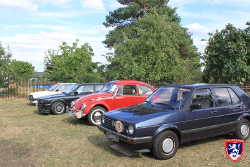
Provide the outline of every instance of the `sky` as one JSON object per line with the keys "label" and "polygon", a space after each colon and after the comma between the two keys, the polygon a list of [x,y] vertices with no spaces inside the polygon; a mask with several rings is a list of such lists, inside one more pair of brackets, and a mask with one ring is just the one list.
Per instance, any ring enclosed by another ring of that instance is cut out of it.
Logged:
{"label": "sky", "polygon": [[[110,51],[103,44],[105,37],[111,29],[102,25],[109,12],[117,9],[123,6],[115,0],[0,0],[0,42],[5,49],[8,45],[12,53],[12,59],[20,60],[31,63],[35,68],[36,72],[44,72],[44,59],[47,52],[51,49],[58,50],[60,45],[64,42],[71,46],[78,39],[80,45],[88,42],[93,49],[95,55],[91,61],[104,64],[108,63],[103,55]],[[245,22],[250,21],[250,0],[169,0],[168,7],[177,8],[177,13],[181,19],[181,26],[188,28],[195,45],[201,53],[206,47],[206,41],[201,41],[201,39],[209,40],[208,32],[215,33],[216,30],[221,31],[228,23],[232,24],[237,28],[246,28]]]}

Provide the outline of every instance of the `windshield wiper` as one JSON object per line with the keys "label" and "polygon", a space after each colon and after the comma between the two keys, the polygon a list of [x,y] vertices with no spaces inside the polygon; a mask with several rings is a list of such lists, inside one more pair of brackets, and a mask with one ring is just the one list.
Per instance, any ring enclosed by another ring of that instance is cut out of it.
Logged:
{"label": "windshield wiper", "polygon": [[154,103],[156,104],[168,106],[172,109],[174,109],[170,104],[162,103]]}

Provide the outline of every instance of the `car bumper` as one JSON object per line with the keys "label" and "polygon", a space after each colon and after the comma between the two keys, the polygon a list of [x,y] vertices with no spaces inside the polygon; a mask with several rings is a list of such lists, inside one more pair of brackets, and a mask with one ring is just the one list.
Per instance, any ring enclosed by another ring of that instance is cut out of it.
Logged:
{"label": "car bumper", "polygon": [[141,153],[146,152],[150,152],[151,144],[152,140],[152,136],[138,137],[133,137],[127,136],[123,134],[119,133],[109,129],[101,124],[99,126],[98,124],[98,129],[104,133],[108,139],[114,142],[120,146],[130,150],[131,151]]}
{"label": "car bumper", "polygon": [[40,113],[50,113],[51,111],[51,105],[49,104],[37,104],[38,110]]}
{"label": "car bumper", "polygon": [[74,116],[79,119],[80,119],[86,116],[86,114],[83,114],[81,110],[77,110],[73,108],[69,108],[67,105],[66,109],[66,113],[70,116]]}

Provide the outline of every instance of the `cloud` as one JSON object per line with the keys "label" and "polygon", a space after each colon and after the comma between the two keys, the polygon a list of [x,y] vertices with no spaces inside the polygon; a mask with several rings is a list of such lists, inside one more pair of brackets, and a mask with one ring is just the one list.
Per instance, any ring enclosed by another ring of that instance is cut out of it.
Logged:
{"label": "cloud", "polygon": [[85,8],[89,10],[92,10],[100,12],[104,12],[106,11],[103,3],[102,0],[82,0],[81,3],[84,9]]}
{"label": "cloud", "polygon": [[108,6],[113,10],[114,10],[119,8],[124,6],[122,5],[116,0],[109,0],[108,2]]}
{"label": "cloud", "polygon": [[198,23],[192,23],[194,24],[185,25],[184,27],[188,28],[188,31],[196,35],[207,35],[210,30],[208,30],[210,29],[206,27],[201,25]]}
{"label": "cloud", "polygon": [[36,12],[38,8],[38,5],[33,2],[29,0],[7,0],[3,1],[4,0],[0,1],[0,9],[3,10],[10,10],[16,12]]}

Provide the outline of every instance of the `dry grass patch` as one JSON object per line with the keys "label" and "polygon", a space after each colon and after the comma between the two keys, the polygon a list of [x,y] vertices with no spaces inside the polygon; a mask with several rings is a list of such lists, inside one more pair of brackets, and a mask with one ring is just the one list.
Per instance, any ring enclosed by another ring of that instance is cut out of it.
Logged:
{"label": "dry grass patch", "polygon": [[36,107],[30,104],[27,99],[0,99],[0,158],[0,166],[9,167],[18,167],[22,166],[29,167],[52,167],[56,166],[60,167],[71,166],[84,167],[92,166],[101,167],[105,166],[110,167],[142,167],[153,166],[157,167],[166,166],[178,166],[182,167],[191,166],[220,166],[224,167],[229,166],[249,166],[250,162],[250,148],[249,139],[245,144],[245,152],[242,158],[236,162],[231,162],[226,156],[224,149],[224,143],[227,137],[221,136],[193,142],[181,145],[177,153],[172,159],[164,161],[158,160],[150,153],[143,154],[131,157],[127,157],[109,147],[110,143],[105,137],[97,128],[88,124],[87,121],[80,121],[73,117],[69,117],[67,114],[59,115],[47,115],[39,114]]}

